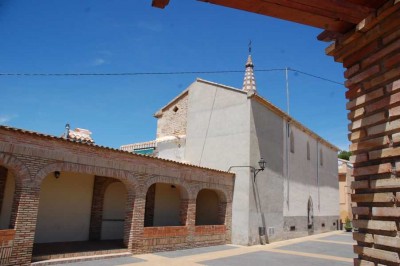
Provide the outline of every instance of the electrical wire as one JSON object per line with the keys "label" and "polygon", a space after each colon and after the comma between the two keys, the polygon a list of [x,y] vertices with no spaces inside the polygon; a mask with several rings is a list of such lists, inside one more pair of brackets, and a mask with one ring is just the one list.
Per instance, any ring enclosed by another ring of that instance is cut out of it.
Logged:
{"label": "electrical wire", "polygon": [[[133,72],[111,73],[0,73],[0,76],[34,76],[57,77],[64,76],[68,77],[91,76],[134,76],[157,75],[177,75],[200,74],[217,74],[238,73],[242,73],[244,70],[222,70],[218,71],[185,71],[163,72]],[[325,81],[328,82],[340,85],[344,85],[343,83],[326,78],[320,76],[295,69],[287,68],[288,71],[294,72]],[[263,69],[253,70],[256,72],[265,72],[282,71],[286,71],[286,68],[277,68],[273,69]]]}

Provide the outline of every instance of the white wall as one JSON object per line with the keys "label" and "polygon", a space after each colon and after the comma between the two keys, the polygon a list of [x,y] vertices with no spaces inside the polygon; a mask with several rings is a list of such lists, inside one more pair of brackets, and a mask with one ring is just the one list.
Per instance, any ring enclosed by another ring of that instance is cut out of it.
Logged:
{"label": "white wall", "polygon": [[11,171],[8,171],[3,201],[1,210],[0,219],[0,229],[8,229],[9,227],[11,215],[13,200],[14,200],[15,182],[15,178]]}
{"label": "white wall", "polygon": [[280,235],[283,230],[283,211],[282,207],[283,197],[283,183],[284,159],[283,144],[284,140],[283,119],[253,99],[251,102],[252,107],[251,112],[251,140],[250,151],[251,165],[259,169],[258,162],[262,156],[267,163],[265,170],[258,173],[255,183],[252,182],[250,193],[250,220],[249,229],[250,233],[249,244],[260,244],[259,227],[271,228],[273,228],[274,234],[269,235],[267,239],[261,239],[261,241],[272,241]]}
{"label": "white wall", "polygon": [[178,187],[173,188],[170,184],[156,183],[155,194],[154,219],[153,226],[180,226],[180,193]]}
{"label": "white wall", "polygon": [[[200,81],[196,81],[189,88],[188,119],[186,134],[185,160],[193,164],[227,171],[232,166],[249,166],[250,139],[249,135],[250,127],[249,110],[250,106],[247,98],[247,94],[239,91]],[[247,245],[249,236],[249,197],[251,174],[249,168],[233,168],[229,170],[236,173],[232,207],[232,242],[236,244],[242,244]]]}
{"label": "white wall", "polygon": [[[289,183],[285,182],[285,193],[284,216],[307,216],[307,203],[310,196],[313,202],[314,216],[335,216],[339,214],[338,183],[337,156],[336,152],[299,129],[293,125],[290,125],[290,129],[294,134],[295,150],[294,154],[289,151]],[[319,153],[321,148],[323,152],[323,164],[321,167]],[[310,160],[307,160],[307,141],[310,146]],[[286,204],[287,196],[289,199],[289,205]]]}
{"label": "white wall", "polygon": [[38,217],[35,236],[35,242],[40,243],[74,241],[83,241],[88,240],[91,209],[94,179],[94,176],[85,174],[62,172],[60,177],[57,180],[51,172],[43,181],[41,186],[39,206]]}
{"label": "white wall", "polygon": [[127,192],[124,184],[120,182],[116,182],[109,185],[106,190],[104,195],[103,216],[101,239],[107,240],[108,239],[123,239],[124,229],[124,224],[126,209]]}

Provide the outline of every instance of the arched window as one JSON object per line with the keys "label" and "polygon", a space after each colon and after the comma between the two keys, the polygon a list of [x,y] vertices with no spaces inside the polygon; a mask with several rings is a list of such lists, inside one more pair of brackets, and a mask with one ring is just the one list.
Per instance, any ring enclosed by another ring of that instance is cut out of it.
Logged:
{"label": "arched window", "polygon": [[307,142],[307,160],[310,160],[310,145],[308,141]]}
{"label": "arched window", "polygon": [[290,149],[291,153],[294,153],[295,151],[294,142],[294,138],[293,131],[291,131],[290,134]]}

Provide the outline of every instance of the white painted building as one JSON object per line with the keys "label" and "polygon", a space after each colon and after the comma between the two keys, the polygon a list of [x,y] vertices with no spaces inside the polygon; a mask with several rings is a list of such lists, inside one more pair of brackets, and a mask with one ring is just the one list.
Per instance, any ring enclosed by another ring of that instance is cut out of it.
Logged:
{"label": "white painted building", "polygon": [[[269,242],[337,229],[339,210],[337,148],[291,117],[268,101],[257,94],[251,55],[249,55],[246,65],[246,72],[242,90],[235,88],[198,79],[179,95],[156,113],[157,123],[157,137],[155,141],[125,145],[121,149],[135,152],[150,151],[154,156],[222,170],[229,170],[236,173],[232,212],[232,243],[249,245]],[[259,172],[254,179],[254,169],[258,168],[258,162],[262,157],[267,162],[265,170]]]}

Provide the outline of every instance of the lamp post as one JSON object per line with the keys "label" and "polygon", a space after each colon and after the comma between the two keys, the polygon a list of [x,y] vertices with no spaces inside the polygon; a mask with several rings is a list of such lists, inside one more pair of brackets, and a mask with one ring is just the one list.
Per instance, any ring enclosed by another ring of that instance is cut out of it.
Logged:
{"label": "lamp post", "polygon": [[265,169],[267,162],[261,157],[258,163],[259,168],[257,170],[255,167],[251,166],[233,166],[229,167],[228,171],[229,171],[233,168],[247,167],[250,168],[253,173],[253,182],[255,182],[257,174]]}
{"label": "lamp post", "polygon": [[255,169],[253,166],[254,180],[255,183],[256,177],[259,172],[264,170],[266,166],[266,161],[261,157],[258,163],[258,164],[260,168],[259,169]]}

